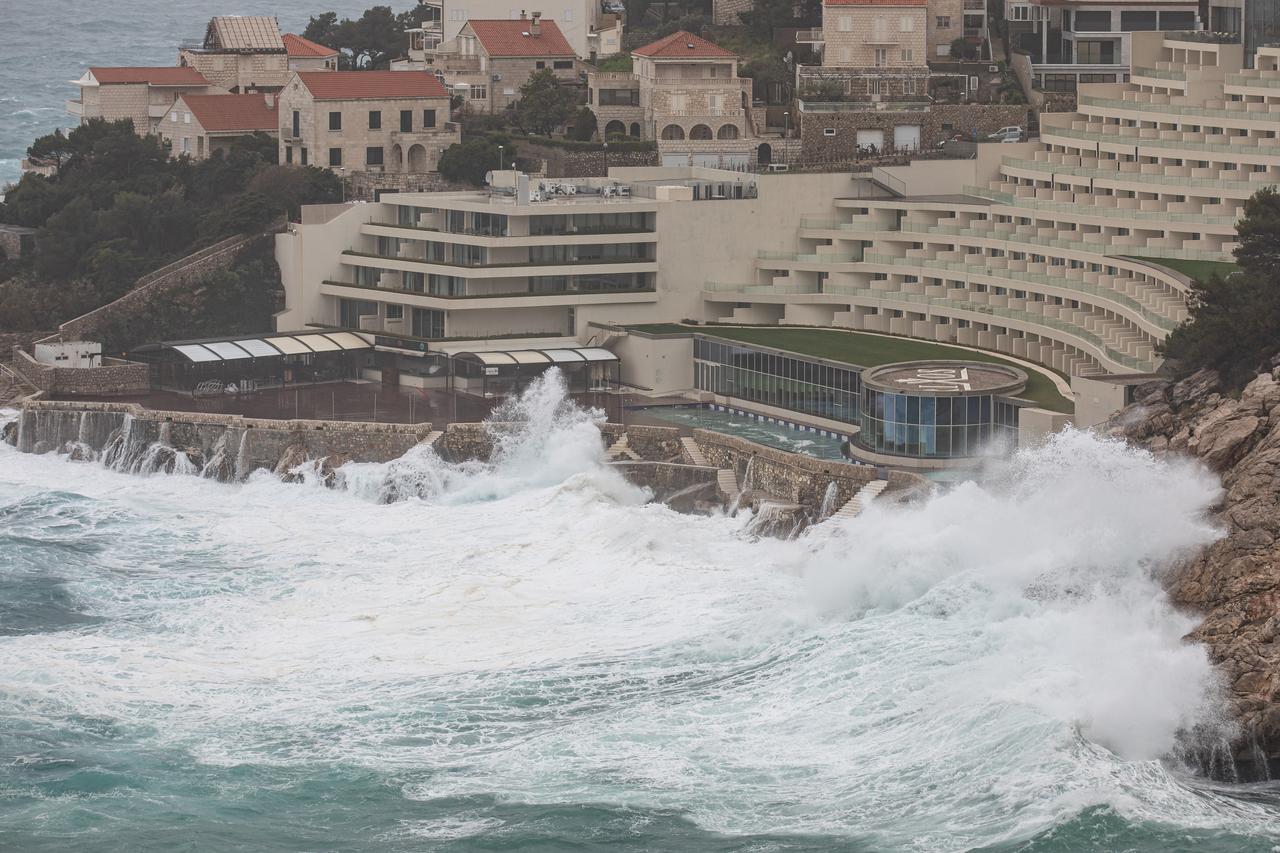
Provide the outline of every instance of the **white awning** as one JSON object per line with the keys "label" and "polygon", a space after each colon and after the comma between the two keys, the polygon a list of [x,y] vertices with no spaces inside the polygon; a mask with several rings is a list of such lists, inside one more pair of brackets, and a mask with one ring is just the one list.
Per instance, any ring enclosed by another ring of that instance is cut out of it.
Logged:
{"label": "white awning", "polygon": [[552,361],[549,357],[539,351],[529,350],[507,352],[517,364],[546,364]]}
{"label": "white awning", "polygon": [[251,339],[247,340],[238,340],[233,342],[239,347],[247,352],[252,356],[256,358],[261,357],[273,357],[281,355],[281,351],[269,345],[262,340],[256,339]]}
{"label": "white awning", "polygon": [[353,350],[370,348],[371,344],[363,338],[350,332],[341,331],[339,332],[327,332],[323,336],[336,343],[344,350]]}
{"label": "white awning", "polygon": [[459,353],[457,357],[467,356],[471,357],[481,362],[482,364],[492,366],[516,364],[514,358],[509,354],[505,352],[476,352],[472,353]]}
{"label": "white awning", "polygon": [[192,344],[187,345],[175,345],[171,348],[180,353],[190,361],[198,363],[207,362],[218,361],[222,360],[220,356],[203,346]]}
{"label": "white awning", "polygon": [[581,363],[586,360],[577,350],[571,349],[556,349],[552,350],[542,350],[543,353],[554,362],[558,364],[565,363]]}
{"label": "white awning", "polygon": [[325,352],[338,351],[342,349],[338,344],[321,334],[312,334],[310,335],[300,335],[294,336],[316,352]]}
{"label": "white awning", "polygon": [[228,361],[248,359],[251,357],[250,353],[230,342],[224,341],[217,341],[215,342],[209,342],[201,345],[217,354],[223,360]]}
{"label": "white awning", "polygon": [[286,355],[300,355],[311,354],[312,350],[296,338],[288,336],[265,338],[265,342],[273,346]]}
{"label": "white awning", "polygon": [[590,348],[578,348],[575,351],[582,355],[587,361],[597,362],[612,361],[618,361],[619,357],[607,349],[596,347]]}

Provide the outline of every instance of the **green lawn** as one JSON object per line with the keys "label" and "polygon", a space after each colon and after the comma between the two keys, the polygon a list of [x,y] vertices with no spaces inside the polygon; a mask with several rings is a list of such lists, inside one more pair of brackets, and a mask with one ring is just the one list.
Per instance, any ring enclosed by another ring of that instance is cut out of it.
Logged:
{"label": "green lawn", "polygon": [[991,354],[913,339],[828,329],[725,326],[685,326],[677,324],[653,324],[628,328],[651,334],[701,333],[705,335],[778,349],[863,367],[872,367],[895,362],[932,359],[954,359],[1003,364],[1023,369],[1028,375],[1028,383],[1022,397],[1050,410],[1068,413],[1074,412],[1074,402],[1060,395],[1055,384],[1048,376]]}
{"label": "green lawn", "polygon": [[1226,262],[1164,258],[1152,258],[1129,256],[1129,259],[1166,267],[1198,281],[1206,281],[1215,273],[1221,277],[1226,277],[1233,273],[1240,271],[1240,267],[1234,263]]}

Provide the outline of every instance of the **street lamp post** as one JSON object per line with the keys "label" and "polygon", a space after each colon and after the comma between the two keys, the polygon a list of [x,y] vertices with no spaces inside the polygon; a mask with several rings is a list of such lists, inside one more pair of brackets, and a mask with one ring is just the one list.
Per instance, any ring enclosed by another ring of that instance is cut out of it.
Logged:
{"label": "street lamp post", "polygon": [[789,137],[789,111],[784,111],[784,139]]}
{"label": "street lamp post", "polygon": [[504,146],[500,144],[497,146],[499,154],[499,172],[503,171],[503,158]]}
{"label": "street lamp post", "polygon": [[603,141],[604,167],[605,175],[607,178],[609,170],[608,151],[609,150],[607,141]]}

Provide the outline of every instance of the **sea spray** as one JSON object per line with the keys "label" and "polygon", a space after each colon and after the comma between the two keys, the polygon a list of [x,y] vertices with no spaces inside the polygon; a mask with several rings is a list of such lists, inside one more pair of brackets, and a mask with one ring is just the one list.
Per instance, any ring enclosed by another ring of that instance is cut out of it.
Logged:
{"label": "sea spray", "polygon": [[[764,836],[759,844],[877,849],[955,850],[1014,843],[1053,831],[1062,849],[1090,845],[1097,814],[1114,823],[1103,835],[1128,849],[1244,849],[1275,844],[1276,806],[1259,792],[1237,798],[1165,761],[1182,730],[1218,729],[1220,704],[1203,650],[1181,640],[1192,620],[1171,610],[1158,583],[1168,561],[1216,535],[1203,516],[1218,494],[1211,476],[1086,434],[1068,433],[1012,459],[1006,469],[910,508],[873,504],[829,545],[740,538],[741,522],[632,504],[610,493],[597,439],[566,450],[514,438],[501,463],[460,470],[423,455],[422,465],[447,476],[430,498],[378,505],[381,493],[290,486],[267,474],[231,487],[191,477],[139,478],[0,448],[0,549],[25,569],[47,566],[95,626],[0,638],[0,714],[12,721],[12,754],[58,757],[115,774],[109,791],[69,770],[46,795],[28,765],[0,765],[0,782],[58,843],[139,848],[138,839],[177,832],[235,833],[217,810],[239,808],[253,831],[280,849],[311,849],[319,832],[347,849],[410,850],[424,846],[404,826],[466,825],[475,846],[581,844],[584,838],[621,837],[668,849],[724,848],[728,836]],[[631,835],[597,836],[575,816],[613,814]],[[579,435],[573,412],[544,422],[563,437]],[[397,463],[365,468],[372,491]],[[346,801],[359,803],[359,838],[352,835]],[[192,811],[174,817],[175,790]]]}

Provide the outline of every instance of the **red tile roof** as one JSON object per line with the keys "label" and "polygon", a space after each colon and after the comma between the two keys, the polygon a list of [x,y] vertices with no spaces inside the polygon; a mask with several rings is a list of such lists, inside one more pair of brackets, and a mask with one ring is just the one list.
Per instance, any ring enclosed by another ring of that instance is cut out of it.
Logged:
{"label": "red tile roof", "polygon": [[447,98],[448,94],[438,79],[431,73],[424,71],[315,71],[311,72],[298,72],[298,77],[317,100],[391,99],[396,98]]}
{"label": "red tile roof", "polygon": [[669,36],[634,50],[632,54],[658,59],[681,58],[737,58],[735,53],[686,31],[677,31]]}
{"label": "red tile roof", "polygon": [[338,55],[338,51],[291,33],[281,35],[289,57],[309,58],[329,57]]}
{"label": "red tile roof", "polygon": [[532,36],[532,21],[528,19],[482,20],[467,21],[486,52],[492,57],[576,57],[576,53],[565,38],[555,21],[543,19],[539,22],[540,35]]}
{"label": "red tile roof", "polygon": [[824,5],[840,6],[927,6],[928,0],[823,0]]}
{"label": "red tile roof", "polygon": [[209,86],[209,81],[193,68],[185,66],[170,66],[168,67],[90,67],[89,71],[100,84],[114,84],[145,83],[162,86]]}
{"label": "red tile roof", "polygon": [[228,94],[224,95],[185,95],[180,98],[205,130],[215,132],[238,131],[247,133],[255,131],[271,131],[277,128],[277,110],[275,106],[268,106],[263,94]]}

